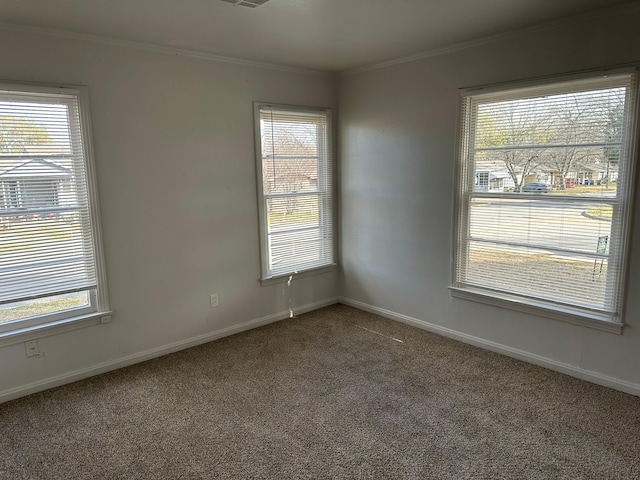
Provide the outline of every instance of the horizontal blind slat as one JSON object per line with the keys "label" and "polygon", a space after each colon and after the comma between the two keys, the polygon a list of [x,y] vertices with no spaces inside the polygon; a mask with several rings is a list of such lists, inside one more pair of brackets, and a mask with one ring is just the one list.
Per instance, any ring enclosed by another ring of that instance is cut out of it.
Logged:
{"label": "horizontal blind slat", "polygon": [[266,231],[265,262],[266,270],[262,272],[263,278],[292,273],[334,263],[333,232],[333,169],[328,114],[323,111],[310,111],[263,106],[260,111],[260,133],[262,185]]}
{"label": "horizontal blind slat", "polygon": [[75,94],[5,91],[0,92],[0,305],[28,299],[94,289],[97,283],[96,263],[92,235],[86,165],[82,140],[78,99]]}
{"label": "horizontal blind slat", "polygon": [[[634,113],[628,100],[635,97],[636,75],[626,74],[604,78],[588,79],[496,92],[471,94],[463,97],[461,113],[462,131],[458,188],[457,252],[454,264],[456,284],[542,300],[551,304],[574,306],[588,310],[618,314],[620,298],[619,280],[623,275],[624,262],[623,241],[628,221],[625,217],[629,166],[629,129]],[[601,184],[574,198],[571,189],[596,182]]]}

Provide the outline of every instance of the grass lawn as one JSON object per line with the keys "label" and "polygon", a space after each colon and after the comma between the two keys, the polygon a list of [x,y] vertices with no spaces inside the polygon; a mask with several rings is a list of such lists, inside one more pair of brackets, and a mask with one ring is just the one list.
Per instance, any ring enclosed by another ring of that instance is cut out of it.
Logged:
{"label": "grass lawn", "polygon": [[603,185],[588,185],[590,186],[579,185],[573,188],[568,188],[564,189],[556,188],[553,189],[552,194],[573,195],[581,195],[594,193],[595,194],[600,194],[604,192],[616,192],[617,183],[613,182],[609,183],[608,188]]}
{"label": "grass lawn", "polygon": [[[542,254],[523,254],[500,251],[472,250],[469,256],[469,263],[467,271],[468,278],[472,281],[477,278],[478,282],[495,289],[544,298],[561,298],[594,306],[602,305],[604,298],[605,283],[607,271],[607,262],[603,263],[600,272],[600,261],[595,262],[591,259],[571,259]],[[576,282],[581,286],[575,290],[569,287]]]}
{"label": "grass lawn", "polygon": [[[5,223],[0,230],[0,262],[16,262],[17,255],[32,252],[37,256],[35,261],[41,261],[55,245],[59,248],[67,248],[74,245],[80,241],[82,231],[79,224],[69,223],[68,219],[59,219],[30,218]],[[60,298],[52,298],[21,302],[17,305],[9,306],[0,306],[0,323],[59,311],[83,306],[87,304],[86,294],[79,294]]]}
{"label": "grass lawn", "polygon": [[45,239],[50,242],[70,240],[74,238],[80,238],[81,234],[81,226],[70,224],[60,220],[28,220],[11,223],[6,223],[0,230],[0,254],[10,254],[21,253],[33,250],[38,244],[36,237],[40,239]]}
{"label": "grass lawn", "polygon": [[0,309],[0,323],[38,315],[40,315],[87,305],[87,301],[85,295],[70,297],[52,300],[35,300],[29,303],[12,307],[4,308]]}
{"label": "grass lawn", "polygon": [[317,223],[319,220],[317,209],[315,212],[301,211],[295,211],[291,213],[277,212],[272,212],[268,213],[268,224],[271,226],[279,226],[308,223]]}
{"label": "grass lawn", "polygon": [[597,218],[603,220],[607,220],[611,221],[612,217],[613,209],[611,205],[603,205],[603,206],[591,208],[586,211],[589,216]]}

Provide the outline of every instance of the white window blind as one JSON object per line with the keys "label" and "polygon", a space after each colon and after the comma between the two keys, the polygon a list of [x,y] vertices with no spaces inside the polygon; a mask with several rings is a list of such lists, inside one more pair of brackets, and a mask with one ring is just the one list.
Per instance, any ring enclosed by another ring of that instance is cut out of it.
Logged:
{"label": "white window blind", "polygon": [[[50,297],[56,298],[76,292],[84,292],[84,304],[95,302],[95,291],[98,285],[96,253],[85,149],[78,92],[70,89],[54,88],[41,88],[9,89],[0,87],[0,306],[6,309],[0,312],[0,322],[21,319],[20,311],[26,311],[26,317],[63,310],[71,303],[63,301],[49,308],[21,304],[28,301]],[[6,306],[14,306],[12,316],[7,316]],[[95,305],[88,305],[89,309],[95,310]]]}
{"label": "white window blind", "polygon": [[333,171],[330,132],[330,114],[329,110],[302,109],[261,104],[256,104],[257,132],[257,152],[260,201],[260,219],[262,246],[262,279],[297,273],[334,264],[333,205]]}
{"label": "white window blind", "polygon": [[498,91],[463,93],[462,126],[457,211],[458,215],[453,290],[501,299],[514,305],[530,305],[558,313],[620,323],[633,174],[633,143],[635,119],[636,76],[630,72]]}

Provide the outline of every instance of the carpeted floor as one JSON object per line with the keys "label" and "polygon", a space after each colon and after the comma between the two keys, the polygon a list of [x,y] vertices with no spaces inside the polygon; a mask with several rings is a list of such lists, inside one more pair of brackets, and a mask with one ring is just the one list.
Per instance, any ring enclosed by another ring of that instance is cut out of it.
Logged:
{"label": "carpeted floor", "polygon": [[0,479],[217,479],[221,478],[396,479],[640,479],[640,398],[598,386],[441,337],[340,304],[151,361],[0,405]]}

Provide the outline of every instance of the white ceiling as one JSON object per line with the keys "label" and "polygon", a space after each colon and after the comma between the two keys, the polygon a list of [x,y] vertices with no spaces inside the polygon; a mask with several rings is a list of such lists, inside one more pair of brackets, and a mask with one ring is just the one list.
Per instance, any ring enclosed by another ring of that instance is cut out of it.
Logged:
{"label": "white ceiling", "polygon": [[258,8],[247,8],[215,0],[0,0],[0,23],[13,24],[114,38],[196,51],[241,59],[320,70],[339,71],[384,62],[578,14],[625,3],[630,0],[271,0]]}

